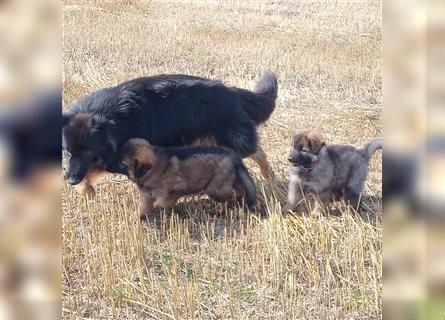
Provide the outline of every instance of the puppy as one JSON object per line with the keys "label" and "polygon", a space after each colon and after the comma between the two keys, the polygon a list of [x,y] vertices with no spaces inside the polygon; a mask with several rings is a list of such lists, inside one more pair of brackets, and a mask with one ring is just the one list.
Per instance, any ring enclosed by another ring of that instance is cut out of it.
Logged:
{"label": "puppy", "polygon": [[234,196],[238,199],[244,196],[247,206],[254,207],[256,200],[256,190],[252,180],[241,159],[236,153],[225,148],[212,146],[200,146],[180,148],[163,148],[151,146],[147,140],[136,138],[128,141],[120,150],[120,156],[121,164],[130,179],[137,184],[140,192],[140,202],[139,213],[141,218],[151,213],[155,200],[162,208],[171,208],[181,196],[204,192],[212,199],[219,202],[228,201]]}
{"label": "puppy", "polygon": [[[333,196],[343,196],[348,203],[358,210],[360,195],[364,186],[368,171],[368,163],[370,159],[375,151],[382,148],[382,139],[376,139],[361,149],[357,149],[351,146],[341,145],[326,145],[324,140],[320,133],[314,130],[311,130],[294,135],[292,145],[293,149],[288,158],[290,163],[289,186],[287,203],[285,207],[286,210],[293,210],[301,200],[301,187],[309,190],[315,194],[322,204],[327,205]],[[317,201],[315,210],[319,210]]]}

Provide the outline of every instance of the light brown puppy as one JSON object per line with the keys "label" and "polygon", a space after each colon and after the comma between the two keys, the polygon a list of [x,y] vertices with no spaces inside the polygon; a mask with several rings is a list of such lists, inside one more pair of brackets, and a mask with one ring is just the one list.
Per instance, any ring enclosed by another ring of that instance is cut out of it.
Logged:
{"label": "light brown puppy", "polygon": [[[333,196],[343,196],[347,202],[357,209],[359,205],[360,195],[362,191],[367,177],[369,161],[375,151],[382,148],[382,139],[375,139],[361,149],[357,149],[351,146],[343,145],[327,145],[319,131],[311,130],[297,134],[293,137],[292,146],[293,148],[288,158],[290,164],[288,199],[285,209],[292,210],[298,205],[302,198],[301,189],[307,189],[315,194],[318,199],[324,205],[328,205]],[[317,201],[315,210],[319,210],[319,204]]]}
{"label": "light brown puppy", "polygon": [[140,192],[140,204],[139,213],[142,218],[152,212],[154,201],[164,208],[171,208],[181,196],[204,192],[212,199],[219,202],[228,201],[234,197],[238,199],[244,195],[248,207],[254,206],[256,201],[256,190],[252,180],[238,155],[231,151],[222,147],[206,146],[175,148],[163,148],[151,146],[147,140],[136,138],[128,141],[120,150],[120,162],[127,172],[128,177],[137,184]]}

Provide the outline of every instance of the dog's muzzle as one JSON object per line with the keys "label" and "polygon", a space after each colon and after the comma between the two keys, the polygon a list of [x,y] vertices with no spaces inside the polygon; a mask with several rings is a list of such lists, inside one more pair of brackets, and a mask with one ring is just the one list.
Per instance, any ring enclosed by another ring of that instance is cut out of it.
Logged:
{"label": "dog's muzzle", "polygon": [[308,161],[307,160],[297,156],[293,156],[291,153],[288,158],[289,163],[290,162],[292,166],[297,167],[301,169],[306,172],[307,172],[311,171],[315,164],[316,163],[319,161],[320,157],[317,155],[316,155],[314,160]]}
{"label": "dog's muzzle", "polygon": [[70,176],[72,177],[67,177],[66,179],[69,184],[72,185],[76,185],[80,183],[83,180],[76,177],[74,177]]}

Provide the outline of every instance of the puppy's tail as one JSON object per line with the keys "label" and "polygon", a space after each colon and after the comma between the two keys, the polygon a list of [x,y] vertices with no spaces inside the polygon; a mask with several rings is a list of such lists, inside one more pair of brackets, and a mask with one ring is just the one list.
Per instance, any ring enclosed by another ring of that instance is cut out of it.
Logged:
{"label": "puppy's tail", "polygon": [[237,166],[237,171],[236,169],[237,176],[243,188],[245,200],[248,207],[251,208],[255,206],[256,200],[256,188],[251,177],[250,176],[247,170],[243,164],[241,160],[240,161],[240,162]]}
{"label": "puppy's tail", "polygon": [[375,139],[366,145],[360,150],[364,157],[369,161],[369,160],[376,151],[383,148],[383,143],[382,139]]}
{"label": "puppy's tail", "polygon": [[258,125],[266,121],[270,116],[274,110],[276,105],[275,101],[276,101],[278,89],[278,80],[276,75],[270,71],[266,71],[261,76],[257,82],[254,91],[250,91],[242,89],[238,89],[242,97],[242,106],[243,108],[254,122]]}

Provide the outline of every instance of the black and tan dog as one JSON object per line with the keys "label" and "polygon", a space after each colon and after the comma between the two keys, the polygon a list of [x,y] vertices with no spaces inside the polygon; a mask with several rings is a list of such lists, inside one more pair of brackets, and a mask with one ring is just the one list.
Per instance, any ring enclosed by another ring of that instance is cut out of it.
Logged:
{"label": "black and tan dog", "polygon": [[[301,189],[307,189],[314,193],[323,205],[327,205],[333,196],[344,196],[345,200],[355,208],[358,208],[361,193],[363,189],[368,173],[368,163],[370,159],[375,151],[382,148],[382,140],[376,139],[361,149],[357,149],[351,146],[343,145],[327,145],[319,132],[315,130],[311,130],[297,134],[293,137],[292,150],[288,158],[290,164],[288,197],[285,209],[293,211],[302,198]],[[319,210],[319,205],[317,201],[315,210]]]}
{"label": "black and tan dog", "polygon": [[130,179],[137,184],[140,192],[140,204],[139,213],[142,218],[152,212],[154,202],[164,208],[171,208],[181,196],[204,192],[212,199],[219,202],[229,201],[234,198],[239,199],[244,196],[247,207],[254,207],[256,200],[256,190],[251,178],[240,157],[232,151],[225,148],[213,146],[201,146],[177,148],[163,148],[151,146],[147,140],[135,138],[128,141],[121,149],[120,154],[121,164]]}
{"label": "black and tan dog", "polygon": [[243,157],[252,157],[259,165],[264,176],[268,176],[271,171],[265,154],[259,145],[256,127],[267,120],[275,108],[278,86],[277,77],[272,73],[266,71],[258,81],[253,91],[226,86],[220,82],[187,75],[161,75],[134,79],[115,86],[92,92],[70,107],[69,111],[63,114],[63,147],[67,165],[65,177],[71,185],[78,185],[80,193],[94,194],[93,179],[103,171],[121,173],[118,163],[118,150],[129,139],[138,137],[146,139],[155,145],[165,147],[176,147],[206,144],[222,146],[233,150]]}

